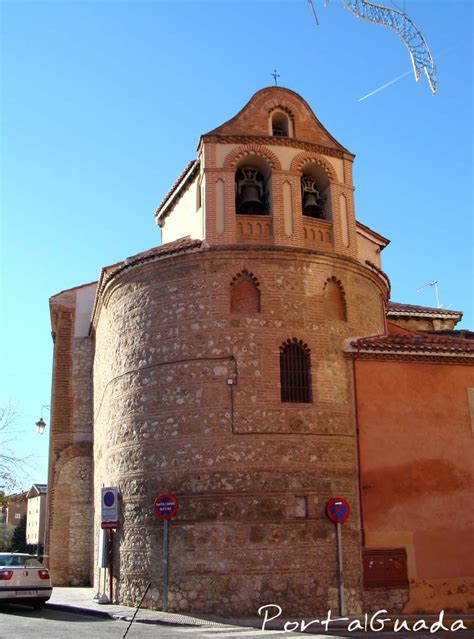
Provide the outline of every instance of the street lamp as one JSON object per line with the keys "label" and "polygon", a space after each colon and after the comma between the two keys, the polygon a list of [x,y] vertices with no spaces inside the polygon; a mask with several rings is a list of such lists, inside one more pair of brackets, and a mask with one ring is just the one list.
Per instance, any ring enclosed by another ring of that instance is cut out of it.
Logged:
{"label": "street lamp", "polygon": [[37,434],[42,435],[44,434],[46,426],[46,424],[43,418],[43,409],[45,408],[49,410],[50,410],[50,406],[48,405],[43,405],[41,408],[41,415],[40,419],[36,422],[36,430]]}
{"label": "street lamp", "polygon": [[36,426],[37,434],[42,435],[44,434],[46,426],[46,424],[42,417],[36,422]]}

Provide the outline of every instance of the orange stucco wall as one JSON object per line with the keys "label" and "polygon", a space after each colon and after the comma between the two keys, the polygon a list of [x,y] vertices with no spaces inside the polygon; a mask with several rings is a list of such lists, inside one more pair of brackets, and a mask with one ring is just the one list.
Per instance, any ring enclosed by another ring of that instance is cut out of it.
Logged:
{"label": "orange stucco wall", "polygon": [[403,547],[407,549],[411,596],[405,612],[437,610],[443,608],[467,611],[474,606],[474,461],[474,443],[467,389],[474,386],[474,368],[468,365],[367,360],[355,361],[358,423],[360,440],[360,464],[365,544],[368,548]]}

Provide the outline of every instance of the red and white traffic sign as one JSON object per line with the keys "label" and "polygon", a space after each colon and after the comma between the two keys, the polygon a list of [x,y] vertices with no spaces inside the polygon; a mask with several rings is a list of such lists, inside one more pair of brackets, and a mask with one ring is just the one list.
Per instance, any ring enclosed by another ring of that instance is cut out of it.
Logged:
{"label": "red and white traffic sign", "polygon": [[178,509],[178,502],[175,496],[171,494],[160,494],[154,501],[154,512],[157,517],[164,520],[169,520],[176,516]]}
{"label": "red and white traffic sign", "polygon": [[348,501],[341,497],[333,497],[328,501],[326,509],[327,514],[329,518],[335,523],[343,523],[349,518],[351,511],[350,505]]}

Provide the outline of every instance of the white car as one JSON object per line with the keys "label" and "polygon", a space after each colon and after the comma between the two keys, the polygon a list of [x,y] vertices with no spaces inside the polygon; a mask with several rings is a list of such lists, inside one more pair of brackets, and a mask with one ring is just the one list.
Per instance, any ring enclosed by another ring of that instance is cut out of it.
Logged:
{"label": "white car", "polygon": [[34,556],[23,553],[10,553],[0,552],[0,603],[11,602],[31,604],[36,609],[41,609],[52,594],[52,587],[49,572]]}

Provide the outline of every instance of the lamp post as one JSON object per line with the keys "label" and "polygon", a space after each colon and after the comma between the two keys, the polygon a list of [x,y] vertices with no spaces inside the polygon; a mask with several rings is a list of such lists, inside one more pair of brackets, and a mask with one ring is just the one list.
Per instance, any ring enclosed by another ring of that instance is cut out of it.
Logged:
{"label": "lamp post", "polygon": [[[43,418],[43,409],[47,409],[51,413],[51,405],[41,405],[41,415],[39,420],[35,423],[36,427],[36,431],[38,435],[44,435],[46,427],[46,423]],[[48,510],[49,492],[47,487],[46,493],[45,516],[44,526],[43,543],[43,553],[47,552],[46,551],[46,546],[48,526]],[[37,554],[39,558],[39,552],[40,540],[38,535],[37,548]],[[41,524],[41,500],[40,503],[40,522]],[[42,561],[45,561],[47,555],[43,555]],[[48,563],[44,564],[47,568]]]}

